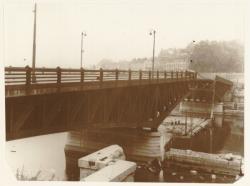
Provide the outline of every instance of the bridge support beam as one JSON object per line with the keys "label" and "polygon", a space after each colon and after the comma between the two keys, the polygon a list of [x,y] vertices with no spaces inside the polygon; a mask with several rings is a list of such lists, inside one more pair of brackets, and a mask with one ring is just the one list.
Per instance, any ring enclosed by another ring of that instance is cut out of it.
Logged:
{"label": "bridge support beam", "polygon": [[35,95],[15,97],[6,97],[6,138],[9,140],[38,135],[73,130],[75,129],[90,128],[126,127],[130,128],[143,127],[157,128],[158,126],[179,102],[188,91],[188,83],[184,81],[173,82],[154,84],[135,86],[110,88],[94,90],[59,93],[39,95]]}

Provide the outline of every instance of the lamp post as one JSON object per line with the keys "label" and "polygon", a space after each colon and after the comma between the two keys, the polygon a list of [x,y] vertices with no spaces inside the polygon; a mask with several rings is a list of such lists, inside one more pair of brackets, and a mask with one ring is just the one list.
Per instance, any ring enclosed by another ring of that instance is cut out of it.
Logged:
{"label": "lamp post", "polygon": [[194,45],[196,41],[194,39],[192,42],[192,46],[189,59],[188,64],[189,67],[187,68],[191,69],[191,64],[193,61],[191,57],[191,56],[193,53],[194,49]]}
{"label": "lamp post", "polygon": [[35,82],[36,80],[35,74],[36,60],[36,19],[37,9],[37,5],[35,2],[34,11],[33,9],[34,15],[34,19],[33,34],[33,44],[32,59],[32,82]]}
{"label": "lamp post", "polygon": [[155,38],[156,30],[151,30],[153,31],[149,31],[151,32],[148,34],[153,35],[153,52],[152,65],[152,77],[154,77],[154,63],[155,49]]}
{"label": "lamp post", "polygon": [[80,66],[82,69],[82,64],[83,54],[84,50],[83,49],[83,37],[86,37],[88,35],[84,32],[82,32],[81,35],[81,57]]}

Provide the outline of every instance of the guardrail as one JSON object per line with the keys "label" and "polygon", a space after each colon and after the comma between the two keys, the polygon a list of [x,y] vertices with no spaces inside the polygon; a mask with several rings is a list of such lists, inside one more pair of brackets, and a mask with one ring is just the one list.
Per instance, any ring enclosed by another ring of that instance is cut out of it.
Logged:
{"label": "guardrail", "polygon": [[67,69],[58,67],[56,68],[35,68],[34,71],[31,67],[28,66],[24,67],[5,67],[5,87],[7,91],[10,90],[21,89],[53,87],[64,87],[68,85],[83,85],[91,83],[97,84],[101,85],[107,82],[131,82],[135,80],[139,81],[141,83],[146,81],[154,82],[158,82],[161,80],[191,80],[197,78],[197,73],[188,71],[175,72],[159,71],[149,71],[117,70],[119,69],[111,70],[105,70],[101,69],[97,70],[77,69]]}
{"label": "guardrail", "polygon": [[58,67],[56,68],[37,68],[33,70],[28,66],[24,67],[5,67],[5,85],[18,85],[23,84],[27,85],[38,84],[46,84],[55,83],[59,84],[63,83],[76,82],[82,83],[87,82],[97,82],[123,80],[141,80],[148,79],[146,80],[155,79],[194,79],[197,73],[186,71],[172,72],[162,71],[147,71],[117,70],[119,69],[113,70],[105,70],[101,69],[97,70],[75,69],[66,69]]}

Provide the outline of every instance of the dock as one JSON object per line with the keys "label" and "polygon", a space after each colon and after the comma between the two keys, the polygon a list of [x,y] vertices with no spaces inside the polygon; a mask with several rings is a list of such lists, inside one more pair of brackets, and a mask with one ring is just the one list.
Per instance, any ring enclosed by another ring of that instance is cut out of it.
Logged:
{"label": "dock", "polygon": [[176,136],[192,136],[199,132],[203,129],[209,126],[211,126],[211,119],[203,118],[198,118],[198,117],[187,120],[185,117],[186,116],[182,116],[178,115],[180,116],[171,116],[167,117],[161,125],[161,126],[159,127],[164,128],[167,133],[171,133]]}
{"label": "dock", "polygon": [[230,154],[213,154],[188,150],[175,149],[171,148],[166,154],[165,163],[167,167],[174,166],[172,165],[177,166],[181,168],[187,168],[216,174],[235,176],[240,175],[242,174],[242,170],[243,160],[241,156],[234,155]]}

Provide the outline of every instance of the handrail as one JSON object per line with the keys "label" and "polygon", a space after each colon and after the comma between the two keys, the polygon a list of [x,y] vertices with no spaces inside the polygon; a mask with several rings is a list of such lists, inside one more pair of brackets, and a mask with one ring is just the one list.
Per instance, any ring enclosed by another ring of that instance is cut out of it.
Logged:
{"label": "handrail", "polygon": [[102,69],[96,70],[92,70],[80,68],[81,69],[69,69],[57,67],[58,68],[35,68],[34,71],[31,67],[27,66],[25,67],[5,67],[5,85],[18,85],[22,84],[27,86],[42,83],[46,83],[46,79],[48,84],[53,83],[61,84],[69,81],[74,82],[84,83],[86,81],[98,81],[101,83],[104,81],[110,81],[125,80],[129,81],[134,80],[145,80],[145,79],[149,80],[153,79],[157,80],[166,79],[183,79],[187,80],[196,79],[197,75],[197,72],[183,71],[176,72],[170,71],[146,71],[138,70],[140,71],[130,70],[117,70],[119,69],[107,70]]}

